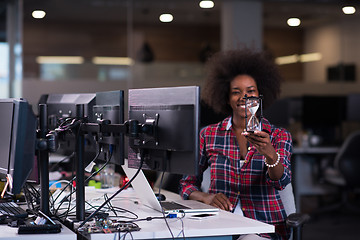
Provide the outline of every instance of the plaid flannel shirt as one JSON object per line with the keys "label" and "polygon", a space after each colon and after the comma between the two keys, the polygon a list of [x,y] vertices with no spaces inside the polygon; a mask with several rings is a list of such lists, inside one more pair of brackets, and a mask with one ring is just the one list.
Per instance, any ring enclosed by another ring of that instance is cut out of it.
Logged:
{"label": "plaid flannel shirt", "polygon": [[198,176],[184,176],[180,182],[181,194],[184,199],[188,199],[189,195],[194,191],[200,191],[203,171],[210,167],[211,181],[208,192],[213,194],[221,192],[226,195],[234,207],[240,201],[244,216],[275,225],[276,234],[260,234],[264,237],[275,239],[288,239],[290,233],[285,224],[286,214],[278,191],[284,189],[286,185],[291,182],[291,166],[290,161],[292,150],[292,141],[290,133],[284,129],[273,126],[264,118],[262,124],[263,130],[269,133],[271,142],[275,149],[280,154],[280,162],[284,167],[284,173],[280,180],[276,181],[271,180],[267,172],[267,168],[264,163],[265,157],[258,152],[255,147],[250,145],[244,164],[240,168],[240,149],[231,125],[231,116],[219,123],[210,125],[201,130],[200,135],[200,149],[199,172]]}

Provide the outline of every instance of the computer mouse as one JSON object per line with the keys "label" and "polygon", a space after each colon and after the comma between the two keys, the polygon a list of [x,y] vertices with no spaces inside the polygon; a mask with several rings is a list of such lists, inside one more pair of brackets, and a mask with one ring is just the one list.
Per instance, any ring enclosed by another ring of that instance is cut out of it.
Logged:
{"label": "computer mouse", "polygon": [[165,195],[156,193],[155,195],[159,202],[160,201],[165,201],[166,199]]}

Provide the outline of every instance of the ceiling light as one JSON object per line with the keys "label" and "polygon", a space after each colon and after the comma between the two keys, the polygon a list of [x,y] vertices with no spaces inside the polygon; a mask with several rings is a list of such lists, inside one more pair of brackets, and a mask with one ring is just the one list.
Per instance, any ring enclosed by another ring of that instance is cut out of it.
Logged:
{"label": "ceiling light", "polygon": [[129,66],[133,64],[133,60],[131,58],[125,57],[93,57],[92,61],[94,64],[103,65],[129,65]]}
{"label": "ceiling light", "polygon": [[322,54],[317,52],[316,53],[312,53],[304,54],[300,55],[300,62],[307,62],[320,61],[322,58]]}
{"label": "ceiling light", "polygon": [[199,5],[201,8],[208,8],[206,9],[210,8],[213,8],[214,6],[214,2],[209,0],[204,0],[200,2]]}
{"label": "ceiling light", "polygon": [[173,21],[173,17],[172,14],[161,14],[159,18],[160,21],[163,22],[171,22]]}
{"label": "ceiling light", "polygon": [[356,10],[355,7],[351,6],[346,6],[342,8],[343,13],[346,14],[354,14]]}
{"label": "ceiling light", "polygon": [[41,10],[34,10],[32,13],[32,17],[37,19],[41,19],[45,17],[46,13],[45,11]]}
{"label": "ceiling light", "polygon": [[80,56],[40,56],[36,57],[36,62],[39,64],[80,64],[84,63],[84,58]]}
{"label": "ceiling light", "polygon": [[285,56],[281,57],[277,57],[275,60],[276,64],[281,65],[294,63],[298,62],[299,58],[299,55],[296,54],[294,55]]}
{"label": "ceiling light", "polygon": [[298,26],[302,23],[301,22],[299,18],[289,18],[287,21],[287,23],[288,25],[293,27]]}
{"label": "ceiling light", "polygon": [[275,60],[276,64],[281,65],[290,64],[300,62],[305,63],[303,62],[307,62],[320,61],[322,58],[322,54],[320,53],[316,52],[314,53],[310,53],[298,55],[298,54],[291,55],[287,56],[277,57]]}

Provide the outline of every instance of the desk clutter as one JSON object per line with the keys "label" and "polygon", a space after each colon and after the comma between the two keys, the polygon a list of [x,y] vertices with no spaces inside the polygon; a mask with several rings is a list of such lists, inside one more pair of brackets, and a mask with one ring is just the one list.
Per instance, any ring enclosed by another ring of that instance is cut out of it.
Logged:
{"label": "desk clutter", "polygon": [[[256,233],[274,233],[275,227],[271,225],[222,211],[218,213],[190,218],[191,214],[180,212],[167,213],[149,208],[140,196],[141,190],[136,193],[130,187],[131,183],[142,169],[181,175],[185,174],[192,175],[197,173],[199,153],[198,142],[200,127],[200,86],[182,86],[176,87],[133,89],[128,89],[128,101],[124,101],[124,90],[76,94],[46,94],[39,100],[37,116],[34,113],[32,107],[26,99],[0,99],[0,109],[3,113],[0,140],[4,157],[0,158],[0,179],[4,183],[1,195],[11,202],[16,202],[17,196],[21,195],[28,216],[21,218],[11,215],[9,211],[3,212],[2,219],[14,227],[17,231],[7,229],[0,225],[0,231],[6,230],[7,234],[4,238],[12,238],[19,234],[42,233],[56,234],[56,239],[73,239],[80,235],[93,239],[114,238],[113,233],[122,233],[124,239],[129,232],[137,239],[160,238],[223,236]],[[129,167],[138,171],[130,180],[118,169],[125,164],[125,154],[127,152]],[[129,120],[125,120],[125,103],[127,103]],[[176,194],[172,198],[179,199],[180,195]],[[154,194],[155,202],[159,203]]]}
{"label": "desk clutter", "polygon": [[49,217],[40,211],[35,214],[31,211],[26,211],[24,207],[25,206],[21,206],[14,202],[0,202],[0,224],[4,224],[12,228],[17,228],[17,234],[36,234],[57,233],[61,232],[62,225],[54,221]]}

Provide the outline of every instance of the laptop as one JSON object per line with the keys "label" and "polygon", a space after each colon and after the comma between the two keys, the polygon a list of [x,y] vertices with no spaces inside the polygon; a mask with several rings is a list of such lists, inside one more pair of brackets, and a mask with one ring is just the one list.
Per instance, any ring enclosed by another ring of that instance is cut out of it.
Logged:
{"label": "laptop", "polygon": [[[202,203],[198,201],[192,200],[181,200],[180,202],[168,201],[159,201],[156,196],[154,192],[146,178],[142,170],[140,170],[138,175],[132,182],[131,184],[137,195],[143,204],[155,210],[160,212],[164,211],[166,213],[176,213],[180,212],[187,213],[210,213],[215,214],[219,212],[219,208]],[[133,168],[129,168],[125,165],[122,165],[124,172],[130,180],[137,173],[137,169]]]}

